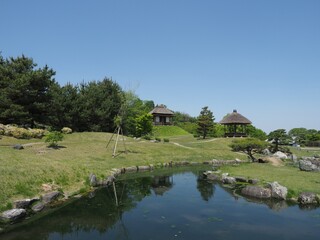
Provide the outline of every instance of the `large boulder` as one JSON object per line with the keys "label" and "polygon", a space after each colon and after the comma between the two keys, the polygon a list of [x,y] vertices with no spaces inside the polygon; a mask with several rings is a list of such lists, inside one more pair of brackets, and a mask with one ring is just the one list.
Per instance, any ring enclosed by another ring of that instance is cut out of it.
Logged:
{"label": "large boulder", "polygon": [[23,209],[29,208],[34,202],[41,200],[38,198],[34,198],[32,199],[28,199],[18,200],[14,202],[14,207],[18,209],[24,208]]}
{"label": "large boulder", "polygon": [[3,222],[14,222],[20,219],[25,217],[26,215],[26,210],[24,209],[19,209],[15,208],[15,209],[8,210],[4,212],[0,215],[0,220]]}
{"label": "large boulder", "polygon": [[40,202],[38,203],[31,207],[33,208],[31,208],[34,212],[38,213],[36,212],[40,212],[44,209],[45,205],[43,202]]}
{"label": "large boulder", "polygon": [[269,149],[267,148],[263,150],[262,149],[262,154],[265,155],[269,156],[270,154],[271,156],[271,153]]}
{"label": "large boulder", "polygon": [[90,186],[95,187],[98,185],[98,181],[95,174],[90,174],[89,178],[89,182]]}
{"label": "large boulder", "polygon": [[220,175],[211,171],[205,171],[203,174],[203,178],[209,180],[215,181],[220,180]]}
{"label": "large boulder", "polygon": [[280,151],[277,151],[277,152],[273,154],[273,156],[281,159],[287,159],[288,158],[286,154]]}
{"label": "large boulder", "polygon": [[316,194],[311,192],[304,192],[300,194],[298,198],[298,202],[303,205],[308,204],[315,204],[319,203],[319,200]]}
{"label": "large boulder", "polygon": [[265,188],[258,186],[245,186],[241,191],[242,194],[247,196],[256,198],[263,199],[271,198],[271,190],[269,188]]}
{"label": "large boulder", "polygon": [[284,200],[286,199],[288,191],[286,187],[282,186],[277,182],[272,182],[274,183],[270,183],[269,186],[271,190],[271,194],[272,198],[274,198]]}
{"label": "large boulder", "polygon": [[42,199],[43,203],[48,204],[55,201],[56,200],[63,195],[60,192],[56,191],[54,192],[52,192],[42,195]]}
{"label": "large boulder", "polygon": [[318,164],[317,160],[306,160],[304,159],[299,161],[299,167],[301,171],[320,171],[320,161]]}

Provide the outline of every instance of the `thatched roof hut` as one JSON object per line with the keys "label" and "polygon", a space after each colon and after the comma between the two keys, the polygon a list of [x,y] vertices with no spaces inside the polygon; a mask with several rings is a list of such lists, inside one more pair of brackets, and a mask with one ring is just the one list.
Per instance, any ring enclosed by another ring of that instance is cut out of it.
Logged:
{"label": "thatched roof hut", "polygon": [[168,109],[165,105],[161,104],[162,105],[157,105],[151,112],[150,110],[150,114],[153,115],[153,121],[154,125],[171,125],[172,123],[172,117],[174,116],[174,112]]}
{"label": "thatched roof hut", "polygon": [[[248,119],[239,113],[238,114],[237,110],[233,110],[233,112],[224,117],[219,123],[226,126],[226,131],[225,136],[228,137],[242,137],[247,136],[245,126],[253,123]],[[242,132],[237,132],[237,128],[238,130],[240,125],[241,131]]]}

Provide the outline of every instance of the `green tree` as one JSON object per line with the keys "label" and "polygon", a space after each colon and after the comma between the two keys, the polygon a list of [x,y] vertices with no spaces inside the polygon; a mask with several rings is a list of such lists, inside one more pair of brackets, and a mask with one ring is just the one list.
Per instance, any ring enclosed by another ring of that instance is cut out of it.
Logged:
{"label": "green tree", "polygon": [[269,133],[268,138],[269,141],[273,141],[272,142],[274,146],[272,150],[272,152],[276,152],[279,151],[279,145],[282,144],[287,144],[289,139],[288,140],[288,135],[286,134],[286,130],[284,129],[278,129]]}
{"label": "green tree", "polygon": [[136,132],[137,128],[137,124],[136,119],[141,116],[150,112],[154,107],[154,102],[152,101],[144,101],[139,98],[133,91],[127,91],[129,92],[125,92],[125,99],[123,109],[123,124],[124,132],[127,134],[135,136],[138,134]]}
{"label": "green tree", "polygon": [[207,106],[203,107],[197,119],[197,123],[198,127],[197,130],[198,134],[204,139],[206,138],[208,134],[213,132],[214,128],[214,118],[213,113],[209,110]]}
{"label": "green tree", "polygon": [[257,128],[252,125],[248,125],[247,128],[247,132],[249,137],[256,138],[261,140],[265,140],[269,138],[268,137],[266,133],[262,130]]}
{"label": "green tree", "polygon": [[151,114],[147,113],[148,114],[144,114],[136,118],[136,136],[138,137],[152,133],[153,127],[152,121],[153,117]]}
{"label": "green tree", "polygon": [[0,55],[0,122],[6,124],[13,123],[21,125],[28,125],[32,127],[37,123],[44,124],[48,122],[51,97],[49,93],[50,88],[55,84],[54,76],[55,72],[47,66],[40,68],[36,68],[37,64],[32,61],[34,60],[23,55],[21,57],[5,59]]}
{"label": "green tree", "polygon": [[88,83],[84,83],[80,84],[79,89],[79,96],[77,100],[79,108],[78,110],[79,116],[78,129],[81,131],[97,131],[112,132],[115,126],[114,121],[115,117],[119,114],[121,107],[123,103],[123,92],[121,88],[118,84],[107,78],[106,78],[101,81],[93,81]]}
{"label": "green tree", "polygon": [[58,147],[58,142],[63,140],[64,137],[62,133],[57,131],[52,131],[47,134],[45,138],[45,142],[49,143],[49,147]]}
{"label": "green tree", "polygon": [[238,139],[234,140],[230,146],[233,151],[242,152],[246,153],[253,163],[254,161],[255,163],[256,159],[254,156],[255,153],[259,153],[263,150],[268,147],[268,143],[255,138],[245,138],[243,139]]}

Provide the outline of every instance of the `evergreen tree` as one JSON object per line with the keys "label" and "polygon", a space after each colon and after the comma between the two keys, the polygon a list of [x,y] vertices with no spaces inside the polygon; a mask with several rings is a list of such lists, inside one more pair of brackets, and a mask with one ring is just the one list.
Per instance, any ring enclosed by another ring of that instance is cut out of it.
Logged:
{"label": "evergreen tree", "polygon": [[203,107],[201,112],[197,119],[197,124],[198,126],[197,131],[199,135],[203,137],[204,140],[210,132],[211,133],[212,133],[214,129],[214,118],[213,113],[209,110],[207,106]]}

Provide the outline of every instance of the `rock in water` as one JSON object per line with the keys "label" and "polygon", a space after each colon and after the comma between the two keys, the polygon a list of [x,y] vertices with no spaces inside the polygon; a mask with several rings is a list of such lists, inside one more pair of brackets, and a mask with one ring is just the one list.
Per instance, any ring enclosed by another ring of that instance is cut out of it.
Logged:
{"label": "rock in water", "polygon": [[61,193],[57,191],[53,192],[51,192],[46,194],[42,196],[42,201],[46,204],[50,203],[54,201],[59,197],[61,196]]}
{"label": "rock in water", "polygon": [[271,190],[269,188],[265,188],[257,186],[245,186],[241,191],[242,194],[248,196],[256,198],[264,199],[271,198]]}
{"label": "rock in water", "polygon": [[286,187],[282,186],[277,182],[272,182],[274,183],[270,183],[269,186],[271,190],[271,196],[274,198],[278,199],[285,200],[287,196],[287,192],[288,192]]}

